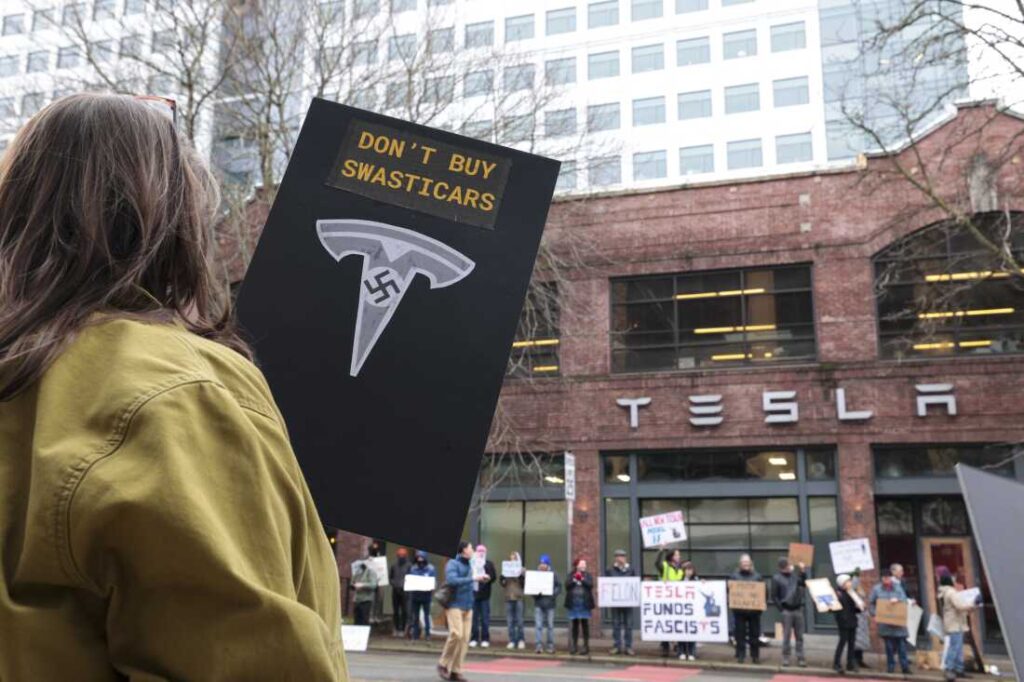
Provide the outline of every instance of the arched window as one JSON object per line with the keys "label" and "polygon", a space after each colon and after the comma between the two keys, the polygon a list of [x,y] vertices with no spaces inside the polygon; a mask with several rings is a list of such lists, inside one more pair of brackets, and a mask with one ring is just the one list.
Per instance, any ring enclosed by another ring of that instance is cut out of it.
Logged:
{"label": "arched window", "polygon": [[993,212],[974,215],[971,220],[973,228],[949,222],[937,223],[916,232],[886,248],[875,257],[875,280],[881,355],[888,358],[907,359],[943,356],[1024,352],[1024,237],[1024,213]]}

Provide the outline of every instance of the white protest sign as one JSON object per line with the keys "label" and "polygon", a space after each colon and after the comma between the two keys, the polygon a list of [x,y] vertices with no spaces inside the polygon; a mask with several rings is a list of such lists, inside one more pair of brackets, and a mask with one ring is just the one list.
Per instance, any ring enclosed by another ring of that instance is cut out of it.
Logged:
{"label": "white protest sign", "polygon": [[728,634],[726,581],[704,581],[662,582],[646,581],[641,583],[641,607],[640,628],[642,641],[658,641],[728,642]]}
{"label": "white protest sign", "polygon": [[365,563],[375,574],[381,586],[388,581],[387,560],[385,556],[374,557],[362,559],[352,562],[351,567],[352,576],[357,573],[360,565]]}
{"label": "white protest sign", "polygon": [[511,578],[515,578],[522,575],[522,563],[519,561],[502,561],[502,577]]}
{"label": "white protest sign", "polygon": [[573,501],[576,499],[576,477],[575,456],[571,453],[567,451],[564,455],[564,495],[566,500]]}
{"label": "white protest sign", "polygon": [[341,630],[341,635],[344,651],[350,651],[365,652],[368,646],[368,642],[371,626],[342,625]]}
{"label": "white protest sign", "polygon": [[864,571],[874,570],[875,567],[869,542],[866,538],[860,538],[829,543],[831,557],[833,569],[836,574],[849,574],[857,570]]}
{"label": "white protest sign", "polygon": [[475,577],[485,575],[485,559],[475,555],[471,560],[472,577]]}
{"label": "white protest sign", "polygon": [[640,525],[642,533],[644,548],[656,547],[662,544],[667,544],[686,541],[686,534],[683,515],[681,511],[672,512],[640,518]]}
{"label": "white protest sign", "polygon": [[598,577],[598,606],[603,608],[635,607],[640,606],[640,577]]}
{"label": "white protest sign", "polygon": [[961,608],[974,607],[981,594],[980,588],[975,587],[958,592],[955,597]]}
{"label": "white protest sign", "polygon": [[918,605],[912,603],[908,604],[907,617],[907,624],[908,636],[904,639],[913,646],[917,646],[918,633],[923,616],[924,610]]}
{"label": "white protest sign", "polygon": [[527,570],[525,574],[524,594],[529,595],[553,595],[554,587],[554,573],[551,571],[535,571]]}
{"label": "white protest sign", "polygon": [[411,574],[406,574],[404,584],[404,590],[407,592],[432,592],[436,587],[436,578],[433,576],[423,576]]}

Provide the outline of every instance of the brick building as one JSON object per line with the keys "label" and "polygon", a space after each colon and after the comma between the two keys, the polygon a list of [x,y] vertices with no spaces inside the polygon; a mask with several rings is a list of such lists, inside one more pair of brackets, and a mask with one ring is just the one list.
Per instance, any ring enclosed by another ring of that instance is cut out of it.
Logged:
{"label": "brick building", "polygon": [[[516,549],[530,565],[545,551],[564,572],[570,555],[587,557],[601,571],[619,546],[650,576],[655,552],[641,548],[638,517],[682,508],[690,535],[682,550],[706,577],[723,576],[746,551],[766,576],[794,540],[815,544],[814,575],[832,577],[827,544],[835,539],[867,537],[878,565],[905,564],[909,592],[933,609],[932,569],[943,564],[984,585],[985,580],[952,468],[957,460],[990,467],[1024,480],[1024,461],[1007,460],[1024,437],[1024,356],[1024,300],[1015,276],[967,230],[948,219],[954,209],[974,216],[972,223],[994,240],[1024,206],[1019,142],[1024,123],[987,105],[966,106],[896,157],[862,158],[855,167],[754,180],[615,194],[555,203],[548,225],[552,248],[574,253],[573,267],[557,281],[561,309],[556,330],[515,344],[534,377],[507,381],[501,410],[527,449],[548,454],[537,481],[495,487],[470,515],[466,534],[487,544],[495,561]],[[561,488],[562,452],[575,454],[576,494],[570,531]],[[999,647],[998,623],[989,601],[982,627],[986,643]],[[339,561],[343,573],[360,548],[355,538],[343,538]],[[829,630],[832,618],[811,618],[813,629]],[[1007,240],[1013,250],[1024,248],[1020,229]],[[503,614],[496,594],[493,617]]]}

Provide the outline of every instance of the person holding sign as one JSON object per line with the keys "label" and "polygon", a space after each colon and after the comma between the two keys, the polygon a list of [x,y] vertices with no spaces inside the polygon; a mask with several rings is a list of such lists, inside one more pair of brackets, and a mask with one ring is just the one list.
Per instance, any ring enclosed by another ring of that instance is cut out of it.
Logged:
{"label": "person holding sign", "polygon": [[[761,630],[761,615],[762,611],[749,609],[732,609],[735,626],[736,652],[736,660],[740,663],[745,663],[747,646],[749,644],[752,663],[756,664],[760,662],[759,653]],[[730,577],[730,581],[751,582],[763,582],[762,576],[755,570],[750,554],[743,554],[740,558],[737,569]]]}
{"label": "person holding sign", "polygon": [[[666,582],[682,581],[685,574],[681,552],[678,548],[670,550],[665,548],[666,543],[662,543],[661,548],[655,560],[655,569],[661,581]],[[670,646],[668,641],[660,642],[661,656],[665,658],[669,657]],[[677,642],[674,647],[674,653],[682,659],[687,655],[683,653],[681,643]]]}
{"label": "person holding sign", "polygon": [[475,647],[479,644],[483,648],[488,648],[490,644],[489,639],[490,603],[492,587],[493,583],[497,577],[495,565],[487,557],[487,547],[482,544],[477,546],[472,564],[475,578],[482,573],[485,578],[474,584],[473,620],[471,636],[469,644],[471,648]]}
{"label": "person holding sign", "polygon": [[[409,592],[410,610],[410,638],[417,641],[420,637],[420,620],[422,615],[424,639],[430,641],[431,617],[430,613],[432,592],[426,591],[420,592]],[[415,553],[415,559],[407,574],[423,577],[436,577],[436,568],[428,562],[427,553],[421,550]]]}
{"label": "person holding sign", "polygon": [[838,628],[839,640],[834,655],[834,670],[838,673],[843,673],[843,668],[841,663],[844,647],[846,650],[846,670],[855,673],[858,669],[855,651],[855,641],[858,624],[858,615],[865,609],[865,604],[855,592],[852,579],[849,575],[844,574],[837,577],[838,598],[841,609],[834,612]]}
{"label": "person holding sign", "polygon": [[445,583],[455,590],[453,598],[445,612],[449,632],[437,668],[440,677],[445,680],[465,680],[461,673],[468,649],[471,626],[473,602],[473,585],[486,579],[486,574],[473,575],[470,562],[474,555],[474,549],[471,543],[463,541],[459,543],[457,556],[448,562],[445,568]]}
{"label": "person holding sign", "polygon": [[379,582],[377,574],[369,564],[364,560],[356,563],[356,569],[352,577],[351,588],[355,591],[354,602],[354,617],[356,625],[369,625]]}
{"label": "person holding sign", "polygon": [[[945,672],[946,681],[965,676],[965,669],[963,649],[964,635],[968,630],[968,615],[975,607],[975,603],[963,601],[951,574],[947,573],[939,578],[938,600],[945,636],[945,655],[942,662],[942,667]],[[976,599],[981,600],[980,593]]]}
{"label": "person holding sign", "polygon": [[[561,592],[562,586],[557,573],[552,576],[553,582],[552,594],[535,594],[534,599],[536,653],[541,653],[545,650],[549,653],[555,653],[554,636],[554,623],[555,599]],[[552,571],[551,560],[549,554],[542,554],[537,570],[543,572]],[[546,628],[546,648],[544,637],[545,626]]]}
{"label": "person holding sign", "polygon": [[[616,655],[623,653],[629,656],[634,656],[635,652],[632,647],[632,615],[633,609],[629,607],[610,608],[612,617],[613,637],[614,643],[610,653]],[[623,549],[617,549],[614,553],[613,565],[606,570],[606,576],[619,578],[626,577],[635,577],[636,573],[627,560],[627,552]]]}
{"label": "person holding sign", "polygon": [[389,567],[389,580],[392,590],[391,597],[394,629],[397,636],[401,636],[407,632],[408,610],[408,599],[404,587],[405,577],[411,567],[408,558],[408,550],[401,546],[396,553],[396,562]]}
{"label": "person holding sign", "polygon": [[518,552],[512,551],[509,556],[509,561],[503,563],[502,575],[499,580],[504,592],[506,607],[506,617],[508,632],[508,649],[516,648],[521,649],[525,648],[524,634],[523,593],[525,578],[522,566],[522,561]]}
{"label": "person holding sign", "polygon": [[[680,643],[680,652],[679,656],[680,660],[696,661],[697,641],[684,641]],[[701,581],[697,574],[695,567],[691,561],[688,560],[682,563],[683,573],[683,581]]]}
{"label": "person holding sign", "polygon": [[[907,628],[894,622],[883,622],[879,620],[878,605],[881,602],[893,604],[906,604],[907,596],[902,586],[888,573],[882,577],[882,581],[874,586],[869,598],[869,602],[871,614],[876,618],[879,636],[884,640],[888,673],[894,673],[896,660],[898,658],[902,673],[906,675],[910,673],[910,667],[906,646]],[[904,609],[902,623],[906,622],[906,614]]]}
{"label": "person holding sign", "polygon": [[779,610],[782,619],[783,631],[782,665],[785,667],[790,665],[791,641],[791,634],[795,636],[797,663],[799,667],[807,667],[804,652],[804,600],[806,589],[806,581],[805,564],[799,563],[796,572],[788,557],[781,557],[778,561],[778,572],[773,576],[771,586],[771,600]]}
{"label": "person holding sign", "polygon": [[[593,594],[593,578],[587,570],[587,561],[582,558],[576,558],[573,569],[568,575],[566,581],[565,607],[568,611],[572,629],[570,649],[570,655],[580,654],[585,656],[589,654],[589,623],[591,612],[595,607],[595,602]],[[578,648],[579,633],[582,629],[583,645],[582,649]]]}

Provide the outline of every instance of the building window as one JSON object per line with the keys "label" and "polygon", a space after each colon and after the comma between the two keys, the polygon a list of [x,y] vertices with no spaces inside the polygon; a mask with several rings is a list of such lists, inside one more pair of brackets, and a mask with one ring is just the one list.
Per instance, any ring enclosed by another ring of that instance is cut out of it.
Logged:
{"label": "building window", "polygon": [[427,36],[427,50],[433,54],[441,54],[451,52],[454,48],[454,28],[441,28],[428,31]]}
{"label": "building window", "polygon": [[55,9],[42,9],[40,10],[35,10],[32,15],[32,32],[55,28]]}
{"label": "building window", "polygon": [[826,9],[820,10],[820,20],[821,42],[823,47],[856,42],[858,35],[858,19],[855,6]]}
{"label": "building window", "polygon": [[48,71],[49,65],[49,51],[37,51],[28,53],[26,69],[27,73],[35,73]]}
{"label": "building window", "polygon": [[606,104],[592,105],[588,106],[587,113],[587,128],[588,132],[595,132],[619,129],[621,125],[620,107],[619,103],[608,103]]}
{"label": "building window", "polygon": [[508,376],[557,376],[559,372],[559,304],[557,287],[552,283],[531,284],[520,317],[507,371]]}
{"label": "building window", "polygon": [[678,94],[678,120],[686,120],[703,118],[712,116],[711,90],[703,90]]}
{"label": "building window", "polygon": [[663,15],[663,0],[632,0],[631,13],[631,21],[637,21],[658,18]]}
{"label": "building window", "polygon": [[559,173],[556,184],[556,191],[570,191],[576,189],[577,185],[577,170],[575,161],[563,161]]}
{"label": "building window", "polygon": [[174,29],[167,29],[153,32],[152,37],[152,52],[159,54],[166,54],[173,50],[176,40],[176,33]]}
{"label": "building window", "polygon": [[548,60],[545,64],[545,78],[548,85],[564,85],[576,82],[576,62],[575,57],[568,57],[552,60]]}
{"label": "building window", "polygon": [[19,57],[16,55],[8,55],[0,57],[0,77],[4,77],[13,76],[17,74],[19,70]]}
{"label": "building window", "polygon": [[572,32],[576,31],[576,11],[575,7],[568,7],[549,11],[546,14],[546,35],[554,35]]}
{"label": "building window", "polygon": [[92,42],[90,46],[90,50],[93,58],[96,62],[105,63],[113,61],[116,54],[114,41],[110,39]]}
{"label": "building window", "polygon": [[488,70],[467,72],[464,83],[464,95],[469,97],[487,94],[493,92],[493,86],[494,76],[492,71]]}
{"label": "building window", "polygon": [[683,66],[710,63],[710,41],[708,37],[697,38],[677,41],[677,66]]}
{"label": "building window", "polygon": [[116,14],[115,0],[95,0],[93,8],[93,20],[100,20],[114,18]]}
{"label": "building window", "polygon": [[142,53],[143,37],[140,35],[130,35],[121,38],[119,50],[119,56],[122,58],[140,58]]}
{"label": "building window", "polygon": [[809,103],[809,86],[807,77],[800,77],[796,78],[781,79],[773,81],[773,99],[775,107],[781,107],[801,105]]}
{"label": "building window", "polygon": [[776,136],[776,163],[781,164],[812,161],[813,156],[811,132],[796,134]]}
{"label": "building window", "polygon": [[462,125],[462,134],[472,138],[490,141],[493,136],[493,120],[478,120],[476,121],[469,121]]}
{"label": "building window", "polygon": [[619,51],[611,51],[588,55],[588,79],[592,80],[597,79],[618,76],[620,72],[619,67]]}
{"label": "building window", "polygon": [[684,175],[708,173],[714,172],[714,158],[713,145],[701,145],[697,146],[683,147],[679,149],[679,156],[680,172]]}
{"label": "building window", "polygon": [[759,110],[760,106],[759,97],[759,85],[756,83],[725,87],[725,112],[728,114],[739,113]]}
{"label": "building window", "polygon": [[451,4],[455,0],[428,0],[428,6],[441,6]]}
{"label": "building window", "polygon": [[577,128],[577,120],[576,109],[572,108],[562,110],[548,111],[545,115],[545,135],[548,137],[562,137],[576,134]]}
{"label": "building window", "polygon": [[349,98],[349,103],[354,107],[366,110],[370,110],[375,109],[377,94],[373,86],[360,89],[354,90]]}
{"label": "building window", "polygon": [[388,50],[388,56],[389,60],[395,60],[410,61],[415,57],[417,48],[416,43],[416,34],[404,34],[402,35],[393,36],[389,39]]}
{"label": "building window", "polygon": [[615,372],[660,371],[814,359],[815,343],[811,297],[810,266],[802,266],[699,272],[670,276],[618,279],[612,281],[612,367]]}
{"label": "building window", "polygon": [[385,92],[385,107],[388,109],[401,109],[411,104],[412,96],[412,90],[408,82],[403,81],[399,82],[393,81],[387,84]]}
{"label": "building window", "polygon": [[806,48],[806,41],[805,22],[796,22],[771,26],[771,46],[772,52],[780,52]]}
{"label": "building window", "polygon": [[722,0],[722,6],[725,7],[751,3],[755,0]]}
{"label": "building window", "polygon": [[900,479],[911,477],[956,477],[955,466],[960,463],[979,468],[984,468],[990,472],[1010,477],[1014,476],[1013,448],[1003,445],[940,445],[906,446],[875,446],[874,451],[874,465],[877,478]]}
{"label": "building window", "polygon": [[390,7],[390,11],[394,14],[414,10],[416,9],[417,1],[415,0],[391,0]]}
{"label": "building window", "polygon": [[536,124],[533,114],[524,114],[522,115],[511,116],[505,117],[502,121],[502,128],[501,141],[505,143],[512,144],[520,143],[530,141],[534,136]]}
{"label": "building window", "polygon": [[68,47],[63,47],[58,49],[57,66],[58,69],[74,68],[78,66],[80,62],[80,54],[78,48],[73,45]]}
{"label": "building window", "polygon": [[16,116],[16,106],[14,97],[0,97],[0,118],[12,118]]}
{"label": "building window", "polygon": [[379,10],[378,0],[353,0],[353,16],[357,19],[366,18],[377,14]]}
{"label": "building window", "polygon": [[124,15],[131,15],[144,13],[146,9],[146,0],[125,0],[124,7]]}
{"label": "building window", "polygon": [[503,73],[503,90],[509,92],[532,89],[534,85],[535,77],[535,66],[532,64],[525,64],[506,68]]}
{"label": "building window", "polygon": [[[888,247],[875,257],[875,280],[881,353],[883,357],[901,359],[1015,353],[1024,351],[1024,308],[1021,304],[1021,274],[1003,266],[1003,261],[966,228],[944,221],[918,231]],[[1012,254],[1012,260],[1019,263],[1024,257],[1024,213],[991,212],[971,215],[972,226],[989,241]]]}
{"label": "building window", "polygon": [[662,44],[656,44],[654,45],[641,46],[632,48],[632,74],[640,73],[664,69],[664,48]]}
{"label": "building window", "polygon": [[378,45],[376,40],[363,41],[355,42],[352,47],[352,64],[359,66],[368,66],[376,63],[377,59]]}
{"label": "building window", "polygon": [[588,181],[591,186],[605,186],[621,183],[621,158],[616,155],[612,156],[597,157],[590,160],[588,171]]}
{"label": "building window", "polygon": [[730,170],[739,169],[760,167],[763,163],[762,150],[762,144],[760,139],[750,139],[748,140],[735,141],[727,143],[727,165]]}
{"label": "building window", "polygon": [[506,18],[505,23],[505,41],[510,42],[534,38],[534,15],[530,14]]}
{"label": "building window", "polygon": [[618,0],[610,0],[601,2],[591,2],[588,6],[588,28],[596,28],[615,25],[619,23]]}
{"label": "building window", "polygon": [[494,21],[486,21],[466,25],[465,30],[465,46],[469,48],[484,47],[493,45],[494,41]]}
{"label": "building window", "polygon": [[25,33],[25,14],[16,14],[14,15],[8,15],[3,17],[2,28],[2,35],[13,35]]}
{"label": "building window", "polygon": [[455,81],[454,76],[440,76],[426,79],[424,87],[424,101],[429,103],[440,104],[446,104],[451,102],[454,98]]}
{"label": "building window", "polygon": [[723,37],[723,54],[725,59],[730,59],[754,56],[757,54],[757,41],[756,30],[752,29],[737,32],[725,33]]}
{"label": "building window", "polygon": [[642,152],[633,154],[633,179],[639,181],[665,178],[667,175],[667,160],[666,151],[662,151]]}
{"label": "building window", "polygon": [[708,0],[675,0],[675,6],[677,14],[706,10],[708,9]]}
{"label": "building window", "polygon": [[21,115],[24,117],[30,117],[39,111],[45,105],[46,96],[44,93],[36,92],[23,95],[22,100]]}
{"label": "building window", "polygon": [[633,126],[638,126],[658,124],[665,122],[665,101],[664,97],[653,97],[633,100]]}

